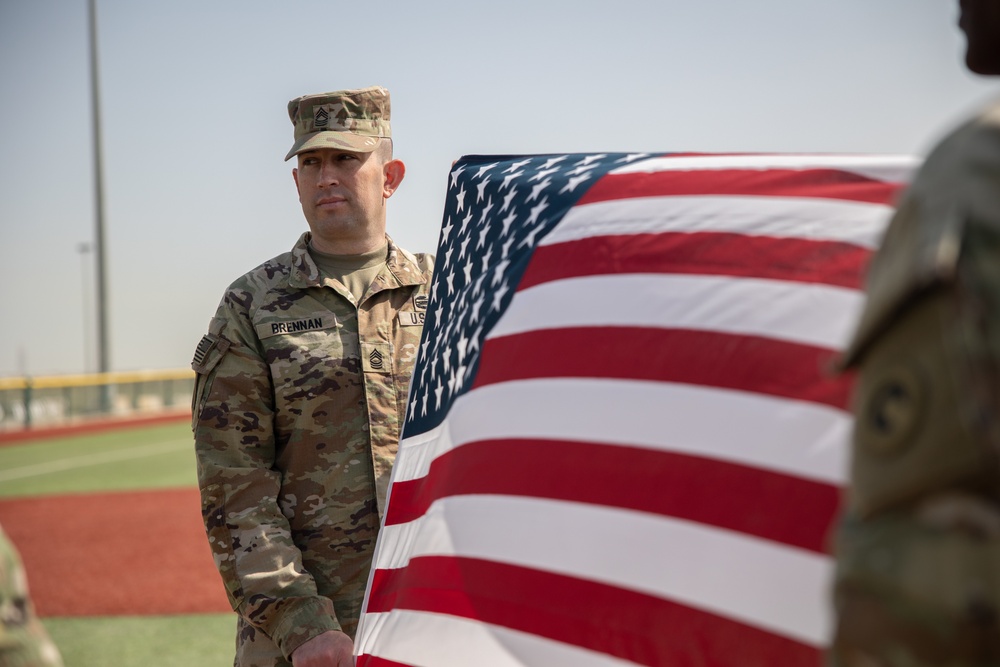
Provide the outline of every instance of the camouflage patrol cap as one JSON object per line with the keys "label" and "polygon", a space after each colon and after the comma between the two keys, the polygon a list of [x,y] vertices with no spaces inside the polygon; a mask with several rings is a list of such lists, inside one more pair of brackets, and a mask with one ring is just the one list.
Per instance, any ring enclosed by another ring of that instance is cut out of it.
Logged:
{"label": "camouflage patrol cap", "polygon": [[294,144],[286,156],[285,161],[301,152],[319,148],[330,148],[358,152],[371,152],[377,147],[379,138],[391,138],[389,90],[379,86],[373,86],[361,89],[345,90],[303,96],[292,100],[288,104],[289,116],[294,126]]}

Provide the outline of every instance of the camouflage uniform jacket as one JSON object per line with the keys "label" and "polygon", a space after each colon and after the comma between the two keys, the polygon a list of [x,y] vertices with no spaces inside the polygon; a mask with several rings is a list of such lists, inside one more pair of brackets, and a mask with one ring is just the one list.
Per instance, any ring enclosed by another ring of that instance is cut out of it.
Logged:
{"label": "camouflage uniform jacket", "polygon": [[934,149],[905,193],[868,272],[867,300],[856,334],[844,354],[843,365],[859,369],[854,394],[855,427],[851,453],[850,485],[836,538],[837,566],[833,590],[837,621],[829,662],[836,667],[867,665],[906,667],[1000,665],[1000,292],[1000,103],[994,103],[948,136]]}
{"label": "camouflage uniform jacket", "polygon": [[292,249],[252,270],[230,286],[197,349],[192,366],[198,375],[192,406],[202,510],[210,545],[231,603],[242,619],[238,647],[263,631],[287,658],[300,644],[327,630],[355,631],[403,418],[409,384],[421,332],[434,258],[405,252],[388,239],[388,259],[359,304],[338,281],[323,278],[308,252],[309,232]]}
{"label": "camouflage uniform jacket", "polygon": [[28,583],[21,559],[14,545],[0,527],[0,667],[62,667],[63,663],[60,655],[37,616],[28,591]]}
{"label": "camouflage uniform jacket", "polygon": [[[868,271],[866,304],[857,330],[844,355],[844,363],[860,369],[854,405],[857,415],[849,499],[852,510],[866,518],[978,479],[994,467],[991,450],[1000,444],[1000,421],[996,407],[1000,398],[1000,188],[1000,103],[995,103],[946,137],[931,153],[903,197]],[[983,478],[973,486],[994,486]]]}
{"label": "camouflage uniform jacket", "polygon": [[860,323],[844,355],[844,365],[857,366],[873,341],[894,322],[901,309],[929,288],[937,284],[954,282],[958,275],[963,243],[968,245],[968,233],[978,227],[1000,232],[1000,101],[996,101],[953,132],[934,149],[905,193],[879,249],[868,270],[866,304]]}

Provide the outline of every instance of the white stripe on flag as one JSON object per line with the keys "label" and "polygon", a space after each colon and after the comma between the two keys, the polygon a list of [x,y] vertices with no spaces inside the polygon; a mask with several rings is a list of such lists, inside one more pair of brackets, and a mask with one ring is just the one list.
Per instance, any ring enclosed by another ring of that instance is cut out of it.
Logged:
{"label": "white stripe on flag", "polygon": [[[632,667],[635,663],[507,628],[440,614],[402,610],[396,610],[390,613],[367,614],[360,630],[355,655],[372,655],[387,660],[425,667],[548,667],[563,665],[578,667]],[[447,638],[442,641],[428,638]],[[373,643],[378,649],[371,650]]]}
{"label": "white stripe on flag", "polygon": [[575,577],[644,593],[700,609],[818,647],[828,640],[828,615],[823,604],[831,570],[830,558],[736,532],[669,517],[603,506],[544,499],[507,496],[473,495],[448,497],[434,502],[423,517],[409,523],[383,527],[378,569],[402,568],[418,556],[454,556],[482,559]]}
{"label": "white stripe on flag", "polygon": [[518,292],[487,338],[491,339],[529,331],[590,326],[628,326],[687,329],[760,336],[830,349],[842,349],[853,329],[863,303],[863,296],[857,290],[826,285],[764,279],[664,274],[617,274],[570,278],[540,284]]}
{"label": "white stripe on flag", "polygon": [[422,446],[411,448],[411,439],[403,440],[392,478],[398,482],[425,476],[434,458],[471,441],[508,438],[546,438],[637,447],[702,456],[834,484],[842,484],[846,476],[846,452],[852,421],[848,413],[820,404],[732,390],[662,382],[577,378],[545,378],[498,383],[475,389],[456,399],[444,424],[434,431],[438,436],[429,442],[424,434],[413,439]]}
{"label": "white stripe on flag", "polygon": [[719,155],[664,157],[651,158],[631,163],[613,170],[610,174],[645,173],[664,171],[688,171],[737,169],[744,170],[792,169],[796,170],[829,169],[853,173],[876,180],[897,183],[908,182],[922,160],[912,156],[888,155],[792,155],[762,154],[758,155]]}
{"label": "white stripe on flag", "polygon": [[539,242],[541,246],[605,235],[623,235],[674,232],[713,232],[848,243],[870,249],[876,249],[893,210],[888,206],[859,202],[836,200],[755,196],[679,196],[645,197],[596,202],[572,208],[555,228]]}

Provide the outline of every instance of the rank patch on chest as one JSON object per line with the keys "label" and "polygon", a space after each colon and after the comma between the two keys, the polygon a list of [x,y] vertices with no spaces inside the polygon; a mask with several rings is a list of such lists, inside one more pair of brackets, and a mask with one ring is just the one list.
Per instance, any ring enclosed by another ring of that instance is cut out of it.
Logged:
{"label": "rank patch on chest", "polygon": [[388,374],[392,373],[392,365],[391,346],[387,343],[373,343],[361,342],[362,359],[361,357],[363,371],[367,373]]}

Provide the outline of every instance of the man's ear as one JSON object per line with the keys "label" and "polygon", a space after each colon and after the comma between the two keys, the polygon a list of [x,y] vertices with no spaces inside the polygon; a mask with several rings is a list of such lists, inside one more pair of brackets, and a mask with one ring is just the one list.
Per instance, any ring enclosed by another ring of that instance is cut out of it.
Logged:
{"label": "man's ear", "polygon": [[298,177],[297,168],[293,168],[292,171],[293,180],[294,180],[296,187],[297,192],[299,189]]}
{"label": "man's ear", "polygon": [[383,197],[387,199],[391,196],[399,186],[405,175],[405,164],[400,160],[394,159],[385,163],[383,167],[384,180],[383,185]]}

